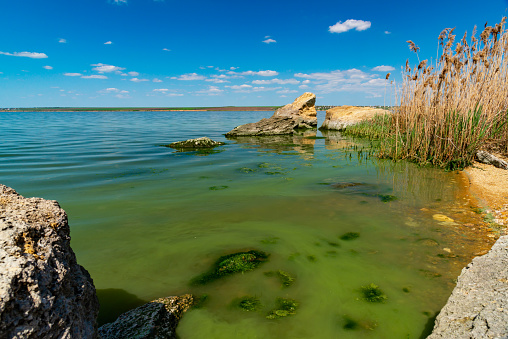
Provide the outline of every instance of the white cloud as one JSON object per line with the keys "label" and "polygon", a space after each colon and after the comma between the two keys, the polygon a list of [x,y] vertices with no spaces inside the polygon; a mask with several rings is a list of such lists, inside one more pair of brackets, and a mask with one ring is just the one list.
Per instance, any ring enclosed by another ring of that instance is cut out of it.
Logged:
{"label": "white cloud", "polygon": [[88,76],[81,76],[81,78],[86,79],[108,79],[108,77],[103,75],[90,75]]}
{"label": "white cloud", "polygon": [[78,76],[82,76],[82,74],[80,73],[64,73],[64,76],[72,76],[70,77]]}
{"label": "white cloud", "polygon": [[130,76],[139,76],[139,73],[134,71],[133,71],[126,73]]}
{"label": "white cloud", "polygon": [[51,66],[43,66],[43,68],[49,70],[53,69],[53,67]]}
{"label": "white cloud", "polygon": [[168,89],[163,88],[161,89],[155,89],[152,91],[157,92],[166,92],[170,90]]}
{"label": "white cloud", "polygon": [[93,64],[90,66],[97,66],[92,69],[100,73],[106,73],[120,71],[126,69],[121,67],[110,65],[99,63],[97,64]]}
{"label": "white cloud", "polygon": [[268,39],[261,41],[264,43],[268,44],[272,43],[276,43],[276,40],[269,38]]}
{"label": "white cloud", "polygon": [[282,87],[262,87],[264,86],[254,87],[250,85],[244,84],[243,85],[225,86],[228,88],[232,89],[234,92],[239,93],[249,93],[265,91],[271,91],[280,89]]}
{"label": "white cloud", "polygon": [[278,91],[275,93],[284,94],[296,93],[299,91],[295,90],[284,89],[279,91]]}
{"label": "white cloud", "polygon": [[265,80],[255,80],[251,82],[254,84],[260,85],[273,84],[291,84],[295,85],[300,83],[300,81],[295,79],[281,79],[273,78],[275,79]]}
{"label": "white cloud", "polygon": [[151,81],[155,83],[159,83],[163,82],[163,81],[157,78],[155,78]]}
{"label": "white cloud", "polygon": [[123,4],[127,4],[127,0],[111,0],[112,3],[120,5]]}
{"label": "white cloud", "polygon": [[384,31],[385,34],[391,34],[391,32],[389,31]]}
{"label": "white cloud", "polygon": [[250,75],[255,76],[253,75],[266,76],[277,76],[279,73],[275,71],[269,70],[264,70],[262,71],[256,71],[258,72],[252,71],[237,72],[231,71],[227,72],[227,74],[232,75]]}
{"label": "white cloud", "polygon": [[240,67],[230,67],[230,70],[235,70],[239,68]]}
{"label": "white cloud", "polygon": [[176,97],[183,96],[183,94],[175,93],[170,93],[165,96],[172,97]]}
{"label": "white cloud", "polygon": [[307,85],[300,85],[299,88],[302,89],[306,89],[310,87]]}
{"label": "white cloud", "polygon": [[334,33],[342,33],[354,29],[358,31],[362,31],[366,30],[371,27],[371,22],[369,21],[358,20],[352,19],[348,19],[343,23],[340,21],[335,24],[336,25],[330,26],[329,27],[329,32]]}
{"label": "white cloud", "polygon": [[108,88],[103,91],[107,92],[119,92],[120,90],[116,88]]}
{"label": "white cloud", "polygon": [[112,41],[108,41],[103,44],[107,45],[111,45],[112,43]]}
{"label": "white cloud", "polygon": [[171,77],[171,79],[178,80],[186,81],[201,80],[205,80],[206,78],[206,77],[202,75],[198,75],[197,73],[188,73],[190,74],[185,74],[181,75],[178,77]]}
{"label": "white cloud", "polygon": [[26,57],[36,59],[48,58],[48,57],[45,53],[27,52],[16,52],[12,53],[4,52],[0,52],[0,54],[4,55],[22,57]]}
{"label": "white cloud", "polygon": [[135,82],[144,82],[149,81],[149,79],[145,79],[131,78],[130,81]]}
{"label": "white cloud", "polygon": [[394,71],[395,69],[395,68],[391,66],[381,65],[373,68],[372,71],[376,71],[385,72]]}
{"label": "white cloud", "polygon": [[206,95],[213,96],[222,94],[225,91],[215,86],[209,86],[208,89],[198,91],[194,92],[199,95]]}
{"label": "white cloud", "polygon": [[163,48],[162,50],[165,51],[169,51],[167,52],[171,51],[171,50],[167,48]]}
{"label": "white cloud", "polygon": [[58,42],[61,43],[67,43],[67,40],[62,38],[61,39],[60,38]]}
{"label": "white cloud", "polygon": [[227,86],[225,87],[231,88],[233,90],[238,90],[249,89],[253,87],[253,86],[245,84],[241,85],[239,85]]}
{"label": "white cloud", "polygon": [[213,79],[206,79],[205,81],[209,82],[218,83],[227,83],[231,82],[226,80],[215,78],[211,78]]}

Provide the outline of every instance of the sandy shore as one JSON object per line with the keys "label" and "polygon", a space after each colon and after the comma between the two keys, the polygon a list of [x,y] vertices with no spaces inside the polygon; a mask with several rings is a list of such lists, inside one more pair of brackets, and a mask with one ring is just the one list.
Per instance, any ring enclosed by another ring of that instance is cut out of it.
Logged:
{"label": "sandy shore", "polygon": [[474,165],[465,169],[464,172],[469,181],[469,188],[473,196],[478,200],[480,205],[487,209],[495,219],[493,221],[500,225],[508,226],[508,170],[499,169],[493,166],[479,163],[475,163]]}

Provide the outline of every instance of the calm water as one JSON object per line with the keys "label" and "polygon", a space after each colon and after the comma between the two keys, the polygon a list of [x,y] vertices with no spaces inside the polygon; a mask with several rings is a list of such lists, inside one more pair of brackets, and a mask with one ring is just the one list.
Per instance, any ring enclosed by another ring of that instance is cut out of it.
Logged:
{"label": "calm water", "polygon": [[[433,220],[433,214],[460,210],[455,174],[368,158],[368,144],[343,138],[337,133],[325,134],[326,138],[312,138],[312,133],[296,136],[226,140],[222,134],[238,125],[270,116],[271,112],[87,112],[83,113],[16,113],[0,115],[0,182],[16,189],[20,194],[58,200],[69,216],[73,247],[79,262],[91,273],[101,301],[100,322],[111,321],[121,312],[158,297],[188,293],[209,295],[202,308],[189,311],[178,326],[180,338],[419,338],[447,299],[460,268],[469,260],[467,247],[475,241],[463,234],[460,243],[456,239],[456,224]],[[226,278],[201,287],[190,287],[189,280],[208,270],[216,258],[251,248],[270,253],[269,261],[253,271]],[[159,145],[204,135],[228,143],[212,153],[178,152]],[[265,319],[278,297],[295,299],[299,302],[298,314],[276,320]],[[372,283],[378,285],[388,297],[386,303],[369,303],[362,298],[361,287]],[[247,312],[235,307],[232,301],[246,295],[257,297],[263,306],[258,312]],[[284,270],[296,278],[291,287],[282,288],[276,278],[264,276],[265,271]],[[339,238],[347,232],[357,232],[361,236],[349,242]]]}

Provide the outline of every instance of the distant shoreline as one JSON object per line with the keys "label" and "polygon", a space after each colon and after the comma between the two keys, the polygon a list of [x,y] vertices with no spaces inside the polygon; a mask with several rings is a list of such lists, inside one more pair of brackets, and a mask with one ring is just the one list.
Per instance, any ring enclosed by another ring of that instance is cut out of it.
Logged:
{"label": "distant shoreline", "polygon": [[0,112],[123,112],[121,111],[130,112],[134,111],[137,112],[156,112],[161,111],[165,112],[172,111],[180,112],[211,111],[274,111],[281,106],[260,106],[242,107],[228,106],[226,107],[159,107],[85,107],[45,107],[23,108],[6,108],[0,109]]}

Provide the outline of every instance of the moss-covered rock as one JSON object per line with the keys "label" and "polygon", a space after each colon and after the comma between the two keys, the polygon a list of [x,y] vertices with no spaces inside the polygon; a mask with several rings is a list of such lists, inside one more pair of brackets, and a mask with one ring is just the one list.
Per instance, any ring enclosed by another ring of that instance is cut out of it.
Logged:
{"label": "moss-covered rock", "polygon": [[372,283],[367,286],[365,286],[361,287],[361,291],[363,295],[363,299],[369,302],[383,303],[389,298],[384,293],[378,286],[373,283]]}
{"label": "moss-covered rock", "polygon": [[293,277],[287,272],[280,270],[276,271],[270,271],[263,273],[267,276],[270,277],[274,277],[278,278],[281,283],[281,287],[288,287],[292,285],[295,281],[295,278]]}
{"label": "moss-covered rock", "polygon": [[250,311],[255,311],[259,310],[262,306],[262,305],[260,301],[257,297],[249,296],[244,296],[234,301],[233,304],[238,307],[245,311],[252,312]]}
{"label": "moss-covered rock", "polygon": [[266,317],[268,319],[277,319],[285,317],[296,314],[296,311],[299,305],[300,304],[296,301],[292,299],[286,298],[277,298],[276,301],[276,308],[271,311],[270,312]]}
{"label": "moss-covered rock", "polygon": [[195,278],[191,282],[192,285],[202,285],[216,280],[236,273],[243,273],[255,269],[262,263],[268,260],[269,255],[264,252],[255,250],[253,250],[246,252],[240,252],[227,255],[220,257],[214,264],[211,270]]}

